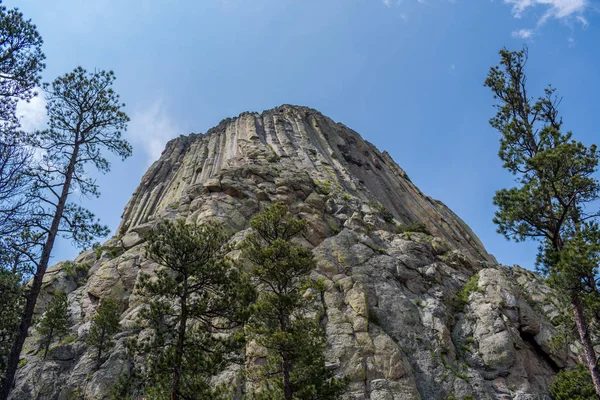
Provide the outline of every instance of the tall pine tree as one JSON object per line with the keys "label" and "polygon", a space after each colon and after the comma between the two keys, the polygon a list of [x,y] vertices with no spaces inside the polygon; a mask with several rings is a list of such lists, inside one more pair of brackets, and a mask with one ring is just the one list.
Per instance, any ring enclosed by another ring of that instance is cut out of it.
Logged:
{"label": "tall pine tree", "polygon": [[29,195],[37,206],[31,211],[33,219],[30,223],[31,234],[26,237],[26,241],[16,248],[20,256],[35,265],[35,272],[27,296],[24,310],[8,360],[6,372],[0,392],[0,399],[7,400],[18,364],[20,354],[31,324],[36,303],[57,237],[61,234],[78,246],[87,247],[94,237],[107,235],[108,228],[99,224],[92,212],[68,201],[70,196],[76,190],[83,196],[99,196],[98,186],[85,169],[91,163],[101,174],[110,170],[110,164],[105,155],[106,150],[124,159],[131,155],[131,145],[121,137],[129,119],[122,109],[124,105],[112,88],[115,79],[114,72],[98,71],[90,73],[80,67],[43,86],[46,95],[48,118],[48,129],[31,136],[29,144],[43,153],[42,161],[29,172],[35,183]]}
{"label": "tall pine tree", "polygon": [[558,113],[559,100],[553,87],[546,88],[543,95],[536,99],[529,96],[525,69],[528,53],[526,48],[520,51],[500,50],[500,65],[491,69],[485,82],[498,101],[496,115],[489,121],[501,134],[499,155],[505,166],[516,178],[516,187],[498,190],[493,200],[497,208],[494,220],[500,233],[517,241],[532,239],[541,242],[537,265],[570,306],[573,318],[583,349],[583,358],[591,374],[596,391],[600,397],[600,372],[590,330],[594,320],[589,317],[597,314],[600,301],[598,282],[598,263],[600,259],[600,229],[597,223],[599,215],[591,206],[600,199],[600,183],[596,177],[600,154],[595,145],[587,146],[573,139],[573,133],[563,130],[563,122]]}
{"label": "tall pine tree", "polygon": [[45,66],[43,62],[45,57],[42,51],[42,39],[35,25],[16,9],[10,10],[0,4],[0,384],[3,380],[11,347],[17,332],[24,302],[23,274],[29,272],[27,264],[13,251],[12,246],[19,241],[24,228],[29,226],[29,216],[27,212],[28,199],[23,196],[32,180],[26,174],[31,161],[31,153],[26,147],[22,136],[19,132],[19,119],[16,113],[16,106],[19,101],[30,101],[36,94],[34,88],[40,83],[41,73]]}
{"label": "tall pine tree", "polygon": [[243,256],[251,265],[250,277],[256,286],[258,296],[245,330],[248,340],[265,349],[266,363],[258,363],[248,360],[246,374],[252,386],[250,398],[264,400],[337,399],[343,393],[345,385],[344,380],[337,380],[332,371],[326,368],[324,356],[326,341],[324,329],[319,323],[319,310],[311,293],[317,294],[324,288],[309,276],[316,264],[311,251],[305,247],[294,245],[292,239],[303,233],[307,222],[294,217],[283,203],[275,203],[250,220],[253,232],[243,242]]}
{"label": "tall pine tree", "polygon": [[252,293],[239,271],[233,266],[226,256],[231,249],[227,244],[231,236],[217,223],[195,224],[179,220],[175,222],[166,221],[147,237],[147,257],[159,265],[155,276],[142,275],[137,291],[146,299],[147,305],[140,313],[143,325],[150,329],[151,334],[143,337],[137,346],[145,358],[144,374],[146,379],[146,394],[159,399],[182,399],[219,398],[221,391],[211,384],[211,378],[229,364],[231,355],[239,346],[236,335],[231,331],[243,322],[244,314]]}
{"label": "tall pine tree", "polygon": [[44,349],[43,358],[46,358],[51,343],[57,338],[62,339],[68,331],[69,325],[68,300],[65,292],[57,291],[53,296],[40,320],[37,331],[40,335],[40,342]]}
{"label": "tall pine tree", "polygon": [[103,362],[107,351],[111,349],[114,345],[113,336],[120,331],[120,311],[118,303],[114,299],[108,298],[102,300],[92,320],[89,333],[86,342],[94,351],[94,358],[96,362],[96,368],[100,368]]}

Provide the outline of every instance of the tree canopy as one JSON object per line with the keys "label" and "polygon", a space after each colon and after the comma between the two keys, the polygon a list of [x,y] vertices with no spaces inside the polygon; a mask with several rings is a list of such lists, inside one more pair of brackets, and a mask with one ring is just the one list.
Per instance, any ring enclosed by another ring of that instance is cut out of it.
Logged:
{"label": "tree canopy", "polygon": [[529,51],[525,48],[519,51],[500,50],[500,65],[490,69],[485,85],[491,89],[497,102],[495,115],[489,123],[501,133],[499,156],[507,170],[515,176],[516,186],[499,190],[494,197],[494,203],[497,208],[494,221],[498,226],[498,231],[508,238],[518,241],[530,239],[538,240],[540,244],[537,264],[541,272],[549,277],[548,282],[561,293],[563,299],[572,309],[574,323],[584,350],[584,358],[600,397],[600,372],[591,339],[591,331],[597,323],[597,319],[589,317],[597,312],[600,301],[598,286],[598,262],[600,258],[600,230],[597,221],[600,215],[595,204],[600,198],[600,183],[597,177],[597,169],[600,158],[596,145],[586,145],[574,139],[572,132],[563,130],[563,121],[558,112],[560,99],[551,85],[545,89],[543,95],[535,99],[528,94],[527,77],[524,71]]}

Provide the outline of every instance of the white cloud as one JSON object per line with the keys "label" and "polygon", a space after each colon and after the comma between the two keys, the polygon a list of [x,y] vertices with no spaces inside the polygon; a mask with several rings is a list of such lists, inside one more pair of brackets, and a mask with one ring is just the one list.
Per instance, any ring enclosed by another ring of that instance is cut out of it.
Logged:
{"label": "white cloud", "polygon": [[590,7],[589,0],[502,0],[506,4],[512,5],[512,11],[514,16],[519,19],[523,17],[527,12],[535,10],[535,14],[538,19],[535,29],[521,29],[512,32],[512,37],[525,40],[529,39],[540,30],[543,25],[550,19],[558,20],[564,23],[572,29],[575,22],[579,23],[583,29],[587,28],[588,22],[584,14]]}
{"label": "white cloud", "polygon": [[583,29],[585,29],[588,27],[589,23],[586,18],[580,15],[578,15],[577,17],[576,15],[576,20],[581,24]]}
{"label": "white cloud", "polygon": [[513,5],[513,14],[520,19],[527,10],[539,7],[546,9],[540,18],[539,23],[543,23],[550,18],[559,19],[567,19],[579,16],[585,12],[589,5],[587,0],[504,0],[504,3]]}
{"label": "white cloud", "polygon": [[142,149],[146,155],[148,163],[149,164],[157,160],[164,149],[166,142],[179,134],[180,130],[174,122],[170,119],[166,110],[161,101],[156,101],[148,107],[143,109],[139,108],[132,114],[128,129],[128,137],[136,149]]}
{"label": "white cloud", "polygon": [[[400,6],[403,2],[403,0],[382,0],[383,4],[387,7],[390,8],[395,5],[398,6]],[[427,4],[427,0],[415,0],[420,4]],[[455,3],[457,1],[455,0],[447,0],[451,3]]]}
{"label": "white cloud", "polygon": [[42,95],[38,95],[28,102],[22,101],[18,102],[16,113],[20,121],[22,131],[30,132],[43,129],[46,127],[47,119],[46,106],[46,102]]}
{"label": "white cloud", "polygon": [[531,38],[532,37],[534,33],[532,29],[519,29],[521,30],[513,31],[512,33],[512,37],[526,40]]}

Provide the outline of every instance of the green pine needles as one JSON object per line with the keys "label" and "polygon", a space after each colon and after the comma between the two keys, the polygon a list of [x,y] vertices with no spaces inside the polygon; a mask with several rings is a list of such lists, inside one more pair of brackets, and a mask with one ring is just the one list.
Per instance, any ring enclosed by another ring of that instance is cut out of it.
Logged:
{"label": "green pine needles", "polygon": [[12,344],[16,335],[24,303],[24,295],[23,297],[24,288],[21,283],[22,275],[0,267],[0,375],[5,369]]}
{"label": "green pine needles", "polygon": [[563,302],[569,304],[573,314],[573,321],[583,349],[582,357],[590,372],[597,393],[600,397],[600,370],[592,340],[598,329],[600,298],[598,267],[600,260],[600,237],[599,214],[596,206],[600,196],[600,182],[597,177],[600,154],[595,144],[588,146],[574,139],[572,132],[564,131],[562,119],[557,111],[560,101],[551,85],[545,89],[543,95],[535,99],[527,93],[525,66],[528,56],[527,47],[520,51],[500,50],[500,66],[492,67],[484,84],[492,90],[498,102],[496,114],[489,123],[501,133],[499,156],[507,170],[516,177],[515,187],[498,190],[493,200],[497,209],[494,220],[500,233],[508,239],[519,241],[532,239],[540,242],[540,248],[537,263],[540,270],[548,277],[548,281],[561,295]]}
{"label": "green pine needles", "polygon": [[250,383],[248,398],[259,400],[337,399],[344,391],[346,381],[336,379],[332,371],[326,368],[324,354],[326,339],[324,330],[319,321],[318,297],[323,289],[321,284],[309,277],[315,263],[311,250],[292,244],[292,239],[302,234],[306,227],[306,222],[294,217],[283,203],[275,203],[250,220],[253,231],[242,243],[244,259],[251,264],[250,276],[257,289],[258,297],[251,310],[251,315],[245,329],[248,341],[253,344],[252,350],[247,350],[247,364],[246,375]]}
{"label": "green pine needles", "polygon": [[61,291],[57,291],[48,304],[47,308],[40,321],[37,329],[40,336],[40,343],[44,349],[43,359],[47,358],[46,357],[51,344],[57,337],[60,341],[68,332],[69,324],[68,302],[66,293]]}
{"label": "green pine needles", "polygon": [[135,347],[146,355],[143,374],[146,378],[145,393],[149,398],[196,399],[204,398],[219,399],[226,392],[225,388],[214,386],[210,379],[235,360],[236,351],[241,348],[240,334],[232,330],[244,323],[246,309],[252,297],[252,291],[244,277],[232,264],[226,256],[231,249],[228,244],[230,236],[218,223],[194,224],[181,220],[174,222],[165,222],[147,237],[147,257],[160,265],[155,276],[143,275],[137,289],[139,294],[147,300],[147,305],[140,314],[142,325],[149,328],[150,334],[140,339]]}
{"label": "green pine needles", "polygon": [[114,345],[113,336],[120,331],[120,309],[117,303],[114,299],[108,298],[102,300],[93,318],[88,337],[87,338],[87,343],[95,351],[94,358],[96,362],[96,368],[100,368],[105,359],[106,354]]}
{"label": "green pine needles", "polygon": [[554,400],[597,400],[598,398],[588,369],[583,365],[579,364],[575,368],[559,372],[556,379],[550,387],[550,393],[553,399]]}
{"label": "green pine needles", "polygon": [[[146,236],[146,257],[157,264],[153,274],[142,274],[136,288],[144,303],[139,315],[140,335],[131,343],[132,357],[138,365],[130,375],[122,377],[113,397],[124,398],[139,396],[150,399],[229,399],[240,395],[247,400],[338,400],[346,387],[346,380],[336,378],[332,370],[326,366],[324,353],[327,343],[324,327],[320,324],[322,284],[309,276],[316,264],[311,251],[292,242],[306,229],[306,222],[294,217],[285,205],[276,202],[250,220],[251,232],[237,247],[223,225],[212,221],[202,224],[180,220],[173,222],[165,221]],[[214,378],[226,370],[239,374],[238,384],[227,387],[218,383]]]}

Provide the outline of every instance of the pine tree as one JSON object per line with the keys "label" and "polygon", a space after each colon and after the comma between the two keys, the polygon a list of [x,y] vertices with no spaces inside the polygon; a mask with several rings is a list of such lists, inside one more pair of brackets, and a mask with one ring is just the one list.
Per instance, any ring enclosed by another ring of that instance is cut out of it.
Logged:
{"label": "pine tree", "polygon": [[19,125],[16,113],[16,107],[19,100],[29,101],[37,94],[34,90],[35,86],[39,84],[41,72],[45,67],[44,61],[45,57],[41,48],[43,41],[35,26],[31,21],[24,18],[23,14],[16,9],[8,9],[0,4],[0,115],[0,132],[7,132],[15,129]]}
{"label": "pine tree", "polygon": [[42,160],[29,173],[33,180],[33,187],[27,194],[35,206],[31,211],[30,232],[15,250],[28,261],[35,265],[35,272],[28,293],[21,321],[10,354],[0,396],[2,400],[7,400],[18,364],[20,354],[32,322],[35,306],[57,237],[61,235],[80,247],[88,247],[94,238],[108,234],[108,228],[99,223],[93,213],[77,204],[69,202],[70,195],[76,190],[83,196],[99,196],[98,187],[94,179],[89,176],[85,166],[92,164],[101,174],[110,170],[110,164],[104,153],[108,151],[124,159],[131,155],[131,145],[121,137],[129,119],[122,109],[124,105],[112,88],[115,79],[114,72],[98,71],[90,73],[80,67],[43,86],[47,103],[48,129],[31,135],[28,143],[43,153]]}
{"label": "pine tree", "polygon": [[108,298],[103,300],[94,315],[87,340],[87,344],[95,350],[94,358],[96,362],[96,368],[100,368],[107,351],[111,349],[114,345],[113,336],[120,331],[120,311],[118,305],[115,300]]}
{"label": "pine tree", "polygon": [[146,394],[154,398],[190,399],[219,398],[220,390],[212,386],[210,379],[231,361],[229,357],[239,344],[231,331],[242,323],[246,306],[252,294],[250,289],[237,269],[233,268],[226,255],[231,249],[227,244],[231,236],[218,224],[210,223],[201,225],[180,220],[173,223],[167,221],[147,236],[147,257],[160,265],[155,276],[142,275],[137,291],[145,298],[148,305],[140,313],[143,324],[152,332],[136,345],[145,355]]}
{"label": "pine tree", "polygon": [[[20,122],[16,112],[18,102],[29,101],[38,94],[34,90],[40,81],[41,73],[45,66],[43,62],[45,58],[41,48],[43,41],[34,24],[16,9],[9,10],[0,4],[0,253],[4,259],[11,250],[11,245],[23,229],[28,226],[27,206],[29,201],[24,195],[32,179],[26,174],[31,162],[31,152],[26,146],[23,134],[19,132]],[[14,263],[14,259],[11,264],[10,271]]]}
{"label": "pine tree", "polygon": [[42,316],[38,326],[38,332],[40,335],[40,341],[44,348],[44,353],[43,358],[45,359],[47,355],[49,347],[55,338],[59,338],[59,340],[67,334],[69,326],[68,300],[65,292],[57,291],[54,295],[49,303],[45,312]]}
{"label": "pine tree", "polygon": [[600,302],[600,292],[598,286],[598,267],[600,259],[600,229],[597,222],[599,214],[590,210],[590,205],[600,199],[600,183],[596,177],[600,155],[595,145],[587,146],[573,139],[573,133],[563,131],[563,122],[558,113],[559,100],[553,87],[546,88],[543,96],[535,100],[528,95],[524,69],[528,54],[526,48],[520,51],[500,50],[501,64],[491,69],[485,82],[499,102],[496,116],[489,121],[501,134],[499,155],[505,166],[516,178],[517,186],[499,190],[494,197],[494,203],[498,209],[494,219],[500,233],[516,241],[531,239],[541,242],[537,262],[539,269],[548,277],[548,281],[559,293],[572,310],[574,323],[584,350],[583,358],[590,372],[597,393],[600,397],[600,371],[591,338],[591,329],[597,319]]}
{"label": "pine tree", "polygon": [[336,399],[344,392],[344,381],[335,379],[333,372],[326,368],[324,357],[326,338],[324,330],[320,325],[314,295],[322,290],[320,283],[310,278],[310,273],[316,265],[311,251],[305,247],[293,245],[292,239],[305,231],[306,221],[295,218],[283,203],[275,203],[250,220],[253,231],[243,242],[243,257],[251,263],[250,275],[259,294],[245,330],[248,340],[266,350],[266,363],[247,362],[247,376],[253,387],[251,398],[263,400]]}
{"label": "pine tree", "polygon": [[4,371],[10,351],[20,319],[21,314],[21,310],[24,304],[23,287],[20,274],[0,268],[0,371]]}
{"label": "pine tree", "polygon": [[550,385],[549,391],[553,400],[597,400],[598,398],[589,371],[585,366],[579,364],[574,368],[561,371],[557,374],[556,380]]}
{"label": "pine tree", "polygon": [[18,131],[19,120],[16,114],[16,106],[19,101],[30,101],[36,94],[34,89],[40,82],[41,72],[45,66],[43,62],[45,57],[42,51],[42,39],[34,24],[16,9],[10,10],[0,4],[0,379],[0,384],[4,379],[4,373],[7,367],[10,350],[16,336],[24,303],[22,281],[23,273],[29,272],[16,253],[12,251],[12,246],[28,224],[27,204],[29,200],[23,196],[31,181],[26,174],[31,160],[30,153]]}

